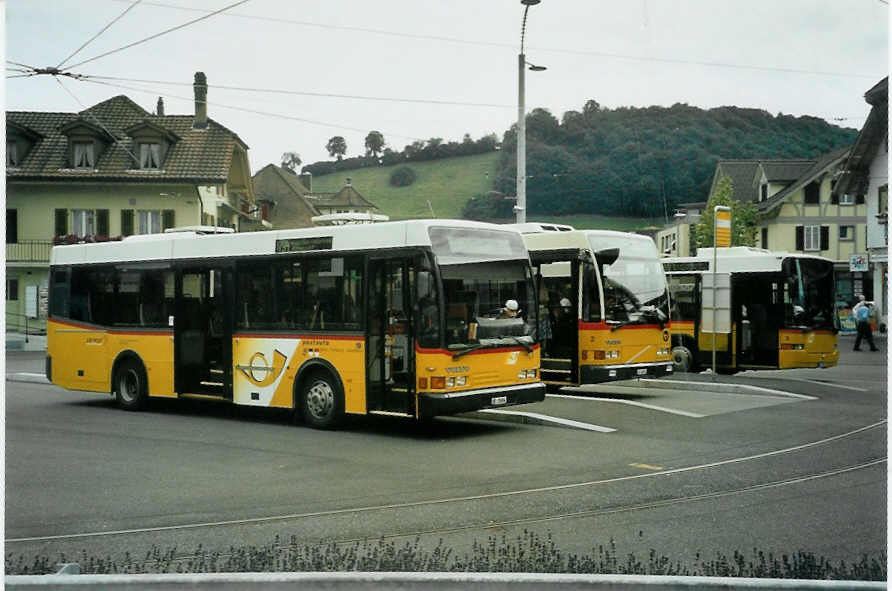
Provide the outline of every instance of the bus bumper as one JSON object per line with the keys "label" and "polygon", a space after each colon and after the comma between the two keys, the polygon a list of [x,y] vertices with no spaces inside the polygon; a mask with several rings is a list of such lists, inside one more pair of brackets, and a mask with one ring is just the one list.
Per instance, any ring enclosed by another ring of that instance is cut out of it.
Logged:
{"label": "bus bumper", "polygon": [[581,384],[597,383],[643,377],[654,378],[659,378],[673,373],[673,365],[670,361],[663,363],[651,363],[624,365],[583,365],[580,369]]}
{"label": "bus bumper", "polygon": [[430,417],[440,415],[447,415],[489,408],[495,408],[543,401],[545,397],[545,385],[542,382],[515,386],[499,387],[459,392],[437,394],[431,393],[420,393],[418,399],[420,417]]}

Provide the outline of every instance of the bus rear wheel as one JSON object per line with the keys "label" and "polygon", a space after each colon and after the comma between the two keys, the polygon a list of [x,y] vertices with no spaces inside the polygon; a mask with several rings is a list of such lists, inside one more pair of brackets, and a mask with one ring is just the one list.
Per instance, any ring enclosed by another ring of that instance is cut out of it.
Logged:
{"label": "bus rear wheel", "polygon": [[331,429],[337,427],[343,419],[344,407],[343,395],[334,380],[327,374],[320,372],[316,372],[308,376],[304,382],[301,394],[301,409],[305,422],[311,427],[321,429]]}
{"label": "bus rear wheel", "polygon": [[122,409],[134,411],[142,409],[147,401],[147,382],[146,373],[141,363],[130,358],[121,362],[115,373],[114,382],[114,389],[117,403]]}
{"label": "bus rear wheel", "polygon": [[675,372],[679,372],[686,373],[692,371],[694,367],[694,360],[692,352],[686,346],[680,345],[672,348],[672,360]]}

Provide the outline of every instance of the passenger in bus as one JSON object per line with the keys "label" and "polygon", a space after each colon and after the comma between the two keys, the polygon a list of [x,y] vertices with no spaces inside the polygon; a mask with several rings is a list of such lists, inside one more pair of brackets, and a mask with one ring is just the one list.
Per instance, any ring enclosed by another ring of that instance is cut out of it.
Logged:
{"label": "passenger in bus", "polygon": [[498,318],[503,319],[508,319],[517,317],[519,313],[519,306],[517,301],[513,299],[508,299],[505,303],[504,307],[502,308]]}

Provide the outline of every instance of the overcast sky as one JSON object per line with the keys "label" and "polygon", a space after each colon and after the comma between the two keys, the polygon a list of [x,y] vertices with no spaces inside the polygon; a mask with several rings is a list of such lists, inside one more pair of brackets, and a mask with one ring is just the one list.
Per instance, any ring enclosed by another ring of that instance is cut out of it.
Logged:
{"label": "overcast sky", "polygon": [[[368,130],[380,130],[389,146],[397,150],[417,139],[460,140],[466,132],[475,138],[494,132],[500,136],[517,118],[517,67],[523,10],[520,0],[251,0],[157,38],[96,59],[92,58],[232,5],[238,0],[145,0],[128,9],[134,0],[7,0],[6,5],[6,60],[34,67],[56,66],[127,10],[110,28],[64,63],[72,73],[149,81],[99,80],[111,86],[64,78],[44,76],[5,79],[6,109],[73,112],[123,93],[151,112],[162,95],[167,115],[193,113],[192,82],[195,71],[207,73],[209,116],[238,134],[249,145],[252,173],[289,151],[298,151],[305,164],[329,158],[324,145],[334,134],[345,137],[349,156],[361,155]],[[773,114],[814,115],[844,126],[860,128],[869,110],[862,94],[889,72],[889,4],[884,0],[544,0],[529,10],[526,32],[526,60],[549,68],[543,72],[527,72],[526,109],[544,107],[558,117],[592,99],[607,107],[687,104],[704,108],[728,105],[763,109]],[[242,87],[251,91],[225,89],[221,86]]]}

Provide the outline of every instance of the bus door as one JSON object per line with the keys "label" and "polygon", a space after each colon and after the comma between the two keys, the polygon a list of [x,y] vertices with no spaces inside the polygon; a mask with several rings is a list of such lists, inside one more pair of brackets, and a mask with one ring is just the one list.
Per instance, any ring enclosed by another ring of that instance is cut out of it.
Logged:
{"label": "bus door", "polygon": [[735,273],[732,278],[733,308],[734,320],[740,328],[738,332],[737,339],[739,365],[757,367],[777,367],[779,360],[778,356],[779,344],[778,328],[783,326],[783,308],[781,291],[783,287],[782,276],[778,274],[756,273]]}
{"label": "bus door", "polygon": [[412,258],[369,259],[368,303],[367,364],[367,410],[372,413],[392,413],[403,415],[415,416],[414,389],[415,374],[414,369],[414,328],[411,321],[412,316],[410,276]]}
{"label": "bus door", "polygon": [[555,385],[579,383],[579,307],[581,284],[580,269],[584,255],[577,248],[531,252],[531,260],[535,266],[537,278],[542,349],[541,376],[544,382]]}
{"label": "bus door", "polygon": [[200,394],[232,399],[232,303],[233,269],[222,265],[211,267],[182,267],[176,275],[176,296],[174,330],[174,349],[175,363],[174,374],[176,391],[180,394]]}

